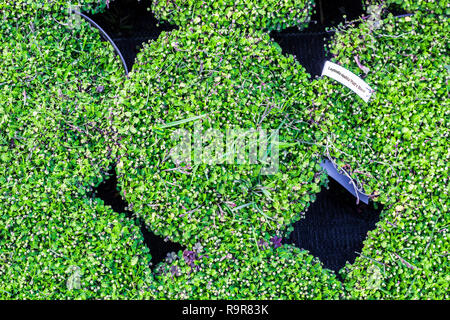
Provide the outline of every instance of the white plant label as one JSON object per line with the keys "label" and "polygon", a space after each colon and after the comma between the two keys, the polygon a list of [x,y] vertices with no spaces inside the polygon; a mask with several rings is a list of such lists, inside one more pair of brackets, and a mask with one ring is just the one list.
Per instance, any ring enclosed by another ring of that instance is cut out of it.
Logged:
{"label": "white plant label", "polygon": [[366,83],[359,77],[350,71],[336,64],[329,61],[326,61],[322,72],[322,76],[325,75],[341,83],[352,90],[357,94],[367,103],[369,100],[374,90]]}

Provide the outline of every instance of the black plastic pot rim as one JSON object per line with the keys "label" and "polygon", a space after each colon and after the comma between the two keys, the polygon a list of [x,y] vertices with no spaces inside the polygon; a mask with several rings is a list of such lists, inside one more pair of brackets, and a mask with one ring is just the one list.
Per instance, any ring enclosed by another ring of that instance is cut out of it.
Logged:
{"label": "black plastic pot rim", "polygon": [[103,37],[113,46],[114,50],[121,60],[124,70],[126,75],[128,75],[129,71],[124,58],[121,52],[115,43],[112,39],[104,30],[104,29],[99,26],[96,22],[86,15],[78,11],[74,10],[71,11],[71,12],[80,16],[86,20],[88,22],[94,27],[98,29]]}

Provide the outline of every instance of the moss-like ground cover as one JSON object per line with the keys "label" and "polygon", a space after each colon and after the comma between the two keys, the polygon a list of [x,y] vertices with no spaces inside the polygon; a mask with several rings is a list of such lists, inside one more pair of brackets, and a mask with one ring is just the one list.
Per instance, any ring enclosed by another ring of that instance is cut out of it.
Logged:
{"label": "moss-like ground cover", "polygon": [[[0,297],[33,299],[112,298],[265,298],[278,299],[419,298],[448,299],[448,174],[449,66],[447,1],[406,1],[401,4],[415,15],[398,19],[383,13],[383,3],[367,8],[372,15],[357,25],[349,25],[337,32],[332,44],[333,61],[363,77],[377,92],[367,104],[337,82],[327,78],[313,80],[293,57],[284,55],[266,32],[294,25],[302,27],[308,20],[313,3],[305,0],[223,1],[154,1],[151,6],[157,17],[181,26],[144,46],[130,75],[126,79],[110,46],[101,40],[97,31],[68,13],[66,1],[1,1],[0,56]],[[327,177],[318,164],[326,156],[350,174],[357,185],[385,207],[376,229],[369,233],[361,257],[341,270],[342,282],[307,251],[279,243],[294,221],[300,219],[321,188],[326,187]],[[169,157],[175,143],[170,137],[178,129],[194,131],[197,123],[205,130],[223,130],[238,126],[244,129],[279,130],[279,171],[273,175],[263,175],[262,165],[241,165],[235,161],[218,165],[175,163]],[[100,183],[112,166],[117,166],[120,190],[132,210],[154,232],[187,246],[187,250],[172,255],[155,269],[150,269],[151,254],[144,244],[139,228],[130,220],[91,196],[92,188]],[[109,1],[85,0],[80,8],[93,12],[105,10]]]}

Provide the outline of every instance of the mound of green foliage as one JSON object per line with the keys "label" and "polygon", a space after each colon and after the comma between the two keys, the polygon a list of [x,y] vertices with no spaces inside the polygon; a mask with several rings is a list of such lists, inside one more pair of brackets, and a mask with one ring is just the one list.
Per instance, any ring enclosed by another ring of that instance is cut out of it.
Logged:
{"label": "mound of green foliage", "polygon": [[449,156],[448,143],[449,111],[449,71],[450,59],[448,53],[449,21],[442,15],[432,15],[427,12],[418,11],[412,16],[396,19],[392,15],[377,23],[363,23],[338,33],[332,46],[333,60],[364,78],[366,82],[377,91],[368,103],[364,102],[346,88],[330,79],[322,79],[316,84],[320,93],[317,99],[322,105],[325,117],[321,120],[323,136],[318,142],[324,149],[324,154],[353,177],[356,185],[386,207],[376,230],[370,232],[361,255],[353,265],[349,265],[341,272],[352,298],[442,298],[448,296],[448,251],[449,245],[447,231],[449,219],[448,210],[449,200],[448,196]]}
{"label": "mound of green foliage", "polygon": [[240,248],[235,245],[231,246],[228,244],[220,248],[208,249],[198,245],[194,247],[192,251],[186,251],[182,254],[169,256],[166,263],[160,265],[155,274],[155,279],[158,285],[155,291],[156,298],[185,299],[337,299],[342,296],[342,285],[329,270],[323,269],[319,261],[305,251],[288,245],[282,246],[274,245],[274,241],[261,239],[247,248]]}
{"label": "mound of green foliage", "polygon": [[[283,56],[279,47],[273,45],[267,35],[226,28],[216,30],[204,25],[199,27],[193,26],[161,35],[158,40],[145,46],[119,95],[115,115],[117,130],[122,136],[118,167],[120,189],[133,211],[156,233],[187,246],[186,250],[175,255],[157,268],[157,298],[217,298],[224,299],[265,297],[270,298],[338,298],[341,286],[333,274],[322,268],[312,256],[291,246],[281,246],[279,237],[291,223],[299,219],[320,189],[319,184],[326,182],[319,166],[320,159],[305,142],[315,140],[309,124],[311,111],[305,102],[311,94],[308,78],[302,67],[291,58]],[[176,162],[171,156],[181,141],[172,135],[180,129],[192,135],[190,145],[194,144],[195,134],[203,133],[206,137],[201,143],[205,148],[217,142],[207,136],[208,129],[225,134],[227,129],[251,129],[280,130],[279,171],[274,175],[264,175],[261,170],[266,166],[255,164],[239,164],[236,157],[229,163],[222,163],[215,153],[207,159],[205,154],[197,155],[194,149],[190,151],[191,162]],[[205,161],[212,159],[216,163],[195,163],[196,156]]]}
{"label": "mound of green foliage", "polygon": [[0,296],[4,299],[88,299],[92,298],[121,299],[152,298],[152,275],[149,268],[150,256],[147,249],[143,243],[139,228],[121,214],[115,212],[98,201],[81,197],[60,198],[45,196],[45,190],[51,188],[47,186],[40,189],[34,187],[33,191],[39,192],[39,196],[14,195],[16,200],[7,199],[9,207],[8,216],[2,216],[0,227],[1,245],[0,259],[2,263],[0,270]]}
{"label": "mound of green foliage", "polygon": [[[381,2],[385,5],[390,5],[394,4],[399,6],[404,9],[410,12],[421,11],[426,13],[437,14],[443,14],[450,15],[450,2],[447,0],[387,0]],[[368,1],[364,1],[368,4],[372,4],[376,1]]]}
{"label": "mound of green foliage", "polygon": [[166,20],[173,24],[181,26],[197,24],[214,24],[221,27],[244,28],[249,29],[262,30],[283,29],[289,26],[302,26],[308,21],[313,5],[312,1],[308,0],[289,0],[285,1],[271,0],[264,0],[260,1],[250,0],[221,0],[193,1],[177,0],[173,1],[159,0],[152,1],[152,9],[159,20]]}
{"label": "mound of green foliage", "polygon": [[[119,182],[125,198],[137,215],[142,216],[152,230],[177,242],[191,244],[216,238],[226,241],[233,232],[253,241],[254,235],[280,231],[298,218],[311,201],[310,195],[320,190],[318,184],[324,177],[318,174],[320,159],[313,156],[313,150],[298,141],[314,140],[308,125],[310,113],[304,100],[311,95],[308,78],[302,67],[291,58],[283,56],[280,49],[271,44],[268,35],[257,33],[249,35],[242,31],[225,28],[217,31],[205,26],[182,29],[161,35],[158,40],[147,45],[139,56],[135,67],[120,94],[115,115],[117,130],[123,137],[119,166]],[[260,161],[255,164],[239,163],[240,159],[228,153],[226,131],[235,128],[242,130],[265,130],[268,139],[279,128],[280,142],[273,143],[279,150],[279,170],[274,175],[264,175],[264,168],[272,165],[274,156],[267,147],[267,165]],[[175,161],[171,158],[181,140],[172,136],[181,128],[191,135],[191,161]],[[193,145],[196,136],[202,136],[203,151],[197,154]],[[221,154],[206,149],[212,145],[223,146]],[[220,141],[207,135],[220,133]]]}
{"label": "mound of green foliage", "polygon": [[61,4],[20,1],[11,2],[1,1],[2,22],[0,29],[1,54],[0,75],[0,230],[0,297],[5,298],[96,298],[138,297],[152,281],[148,264],[150,257],[137,227],[120,215],[89,196],[92,186],[99,182],[114,158],[114,134],[111,130],[111,110],[106,107],[112,100],[114,88],[124,75],[110,47],[100,40],[99,33],[81,20],[76,26],[71,24]]}

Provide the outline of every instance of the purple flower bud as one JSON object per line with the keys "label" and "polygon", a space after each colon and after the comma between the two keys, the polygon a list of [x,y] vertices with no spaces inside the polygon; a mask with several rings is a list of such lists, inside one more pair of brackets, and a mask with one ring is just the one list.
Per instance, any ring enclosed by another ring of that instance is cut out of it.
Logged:
{"label": "purple flower bud", "polygon": [[270,239],[270,242],[271,240],[273,246],[275,249],[280,247],[282,246],[281,242],[282,240],[283,239],[276,236],[275,236]]}
{"label": "purple flower bud", "polygon": [[257,243],[260,248],[264,248],[268,246],[268,244],[264,239],[260,239]]}

